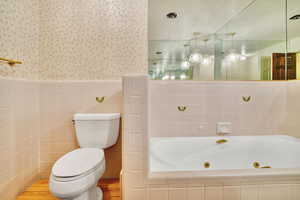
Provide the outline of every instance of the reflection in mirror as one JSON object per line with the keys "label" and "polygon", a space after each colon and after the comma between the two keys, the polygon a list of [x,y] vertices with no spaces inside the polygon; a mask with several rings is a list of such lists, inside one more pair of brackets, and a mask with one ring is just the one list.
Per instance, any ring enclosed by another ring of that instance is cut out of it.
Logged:
{"label": "reflection in mirror", "polygon": [[287,11],[288,39],[288,46],[287,63],[288,75],[290,79],[295,79],[300,80],[300,1],[298,0],[288,0],[287,3]]}
{"label": "reflection in mirror", "polygon": [[[189,3],[178,0],[166,0],[162,3],[157,0],[151,0],[149,3],[149,73],[151,78],[155,80],[285,80],[286,78],[293,79],[296,77],[296,70],[290,66],[286,71],[286,64],[293,63],[297,55],[288,54],[286,63],[286,0],[274,0],[270,1],[262,0],[234,0],[232,4],[225,3],[217,6],[213,0],[209,3],[203,0],[187,0]],[[299,0],[289,0],[297,2]]]}

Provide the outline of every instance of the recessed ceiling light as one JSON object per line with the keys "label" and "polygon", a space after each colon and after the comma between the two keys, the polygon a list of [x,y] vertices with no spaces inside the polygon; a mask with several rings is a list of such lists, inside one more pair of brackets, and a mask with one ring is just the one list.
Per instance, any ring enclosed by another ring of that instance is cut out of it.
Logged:
{"label": "recessed ceiling light", "polygon": [[174,19],[178,17],[178,14],[175,12],[171,12],[166,15],[168,17],[166,18],[173,19]]}
{"label": "recessed ceiling light", "polygon": [[300,19],[300,15],[295,15],[290,18],[288,19],[293,20],[299,20]]}

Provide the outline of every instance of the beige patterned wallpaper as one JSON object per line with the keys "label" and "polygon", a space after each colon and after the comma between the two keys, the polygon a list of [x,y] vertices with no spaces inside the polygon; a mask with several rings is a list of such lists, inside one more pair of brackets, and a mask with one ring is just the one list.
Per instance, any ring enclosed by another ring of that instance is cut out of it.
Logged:
{"label": "beige patterned wallpaper", "polygon": [[[105,0],[46,0],[40,1],[36,0],[12,1],[5,0],[0,2],[0,45],[6,48],[0,48],[0,56],[16,58],[24,61],[24,65],[20,65],[14,68],[10,68],[6,65],[0,64],[0,76],[19,77],[29,79],[54,80],[79,80],[120,79],[121,76],[128,73],[147,73],[147,0],[115,0],[111,1]],[[4,29],[7,25],[9,29]]]}
{"label": "beige patterned wallpaper", "polygon": [[39,0],[0,0],[0,57],[3,57],[13,59],[18,59],[24,62],[24,64],[11,67],[4,62],[0,62],[0,76],[18,78],[35,79],[39,79]]}

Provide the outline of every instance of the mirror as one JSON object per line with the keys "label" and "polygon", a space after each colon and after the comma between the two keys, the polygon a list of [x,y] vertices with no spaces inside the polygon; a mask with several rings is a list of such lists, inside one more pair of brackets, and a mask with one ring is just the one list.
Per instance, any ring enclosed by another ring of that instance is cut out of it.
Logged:
{"label": "mirror", "polygon": [[[297,44],[297,36],[299,25],[297,20],[289,21],[287,25],[286,14],[289,16],[299,13],[296,4],[300,4],[299,0],[289,0],[288,14],[286,11],[286,0],[242,0],[222,1],[188,0],[184,1],[178,0],[166,0],[162,1],[152,0],[149,3],[149,75],[154,80],[276,80],[297,79],[296,63],[300,63],[300,34],[299,37],[299,49],[296,48]],[[289,53],[287,54],[287,39],[286,25],[294,32],[289,34]]]}

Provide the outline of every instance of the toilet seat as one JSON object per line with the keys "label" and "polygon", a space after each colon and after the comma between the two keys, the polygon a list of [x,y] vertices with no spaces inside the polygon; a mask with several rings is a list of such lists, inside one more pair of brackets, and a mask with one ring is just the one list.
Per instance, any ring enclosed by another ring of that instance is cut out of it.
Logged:
{"label": "toilet seat", "polygon": [[102,149],[94,148],[80,148],[66,154],[57,161],[56,162],[53,167],[51,175],[56,181],[60,181],[65,182],[76,180],[88,175],[103,165],[105,165],[104,151]]}

